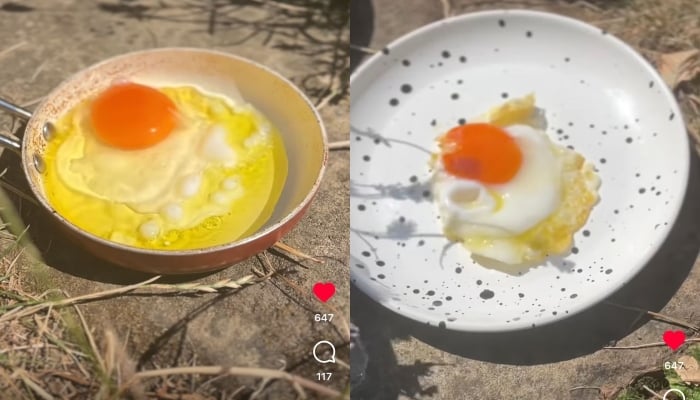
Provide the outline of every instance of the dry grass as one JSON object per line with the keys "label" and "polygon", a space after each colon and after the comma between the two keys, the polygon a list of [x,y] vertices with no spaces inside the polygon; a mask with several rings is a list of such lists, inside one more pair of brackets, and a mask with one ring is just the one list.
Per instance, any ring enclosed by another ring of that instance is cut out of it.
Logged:
{"label": "dry grass", "polygon": [[[11,318],[0,324],[0,385],[9,397],[14,399],[35,398],[89,398],[99,386],[96,359],[87,344],[87,337],[68,339],[70,337],[64,311],[49,307],[24,318]],[[18,261],[22,256],[22,250],[18,249],[11,252],[0,260],[0,306],[5,312],[2,316],[13,315],[12,311],[8,311],[14,304],[21,303],[40,302],[52,294],[35,295],[24,291],[18,266]]]}
{"label": "dry grass", "polygon": [[[195,359],[188,365],[159,369],[137,371],[137,364],[129,355],[127,343],[110,330],[101,331],[98,341],[95,337],[97,333],[88,325],[79,308],[79,304],[103,300],[135,291],[167,295],[186,293],[214,293],[235,291],[270,279],[283,271],[274,269],[265,253],[261,256],[262,266],[251,274],[236,280],[228,279],[211,283],[163,284],[153,283],[159,276],[131,285],[70,298],[67,293],[46,292],[37,296],[25,291],[20,268],[23,251],[21,246],[11,246],[9,251],[0,255],[0,322],[0,387],[10,399],[81,399],[88,398],[111,399],[131,398],[184,399],[197,400],[227,398],[236,398],[234,394],[220,393],[209,383],[223,376],[251,377],[260,379],[259,390],[275,380],[286,381],[294,388],[300,398],[306,398],[309,391],[326,398],[340,398],[342,394],[323,385],[282,370],[259,368],[198,365]],[[0,237],[12,238],[10,234],[0,230]],[[203,379],[214,375],[214,379]]]}
{"label": "dry grass", "polygon": [[[89,326],[80,309],[80,304],[105,300],[136,291],[153,295],[209,294],[226,292],[230,294],[280,275],[289,269],[274,269],[266,253],[260,255],[261,266],[252,270],[252,274],[236,279],[225,279],[210,283],[199,282],[176,284],[155,283],[161,276],[156,276],[139,283],[74,297],[62,291],[54,290],[39,294],[30,293],[24,288],[31,286],[22,279],[27,276],[28,248],[19,244],[21,240],[1,227],[0,238],[6,250],[0,252],[0,388],[9,399],[82,399],[86,398],[113,399],[129,398],[184,399],[194,400],[234,398],[244,392],[259,394],[271,382],[277,380],[285,381],[293,387],[300,398],[306,398],[309,391],[325,398],[341,398],[341,392],[285,371],[260,368],[199,365],[194,356],[188,364],[163,369],[137,370],[137,364],[129,355],[127,343],[110,330],[97,332]],[[224,376],[253,377],[259,380],[258,387],[239,386],[239,392],[223,393],[210,383]],[[288,253],[321,262],[289,246],[283,245],[279,247]],[[340,321],[346,324],[336,309]]]}

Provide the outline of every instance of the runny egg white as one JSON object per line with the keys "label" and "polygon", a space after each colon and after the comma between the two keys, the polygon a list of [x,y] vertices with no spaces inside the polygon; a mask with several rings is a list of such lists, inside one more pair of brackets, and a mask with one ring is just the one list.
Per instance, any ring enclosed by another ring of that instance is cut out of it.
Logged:
{"label": "runny egg white", "polygon": [[282,191],[287,171],[287,162],[283,144],[275,128],[249,104],[235,104],[229,99],[188,86],[152,88],[130,83],[119,83],[97,96],[80,103],[56,123],[56,134],[48,144],[45,158],[47,166],[44,178],[44,187],[51,205],[64,217],[82,229],[112,241],[144,248],[167,249],[203,248],[230,242],[255,231],[268,220]]}
{"label": "runny egg white", "polygon": [[445,235],[452,240],[460,242],[476,256],[511,265],[537,263],[552,255],[563,253],[571,247],[573,234],[582,227],[598,198],[597,192],[600,182],[591,164],[575,151],[555,145],[542,129],[543,120],[534,105],[534,96],[529,96],[508,102],[494,109],[479,122],[456,127],[439,139],[440,150],[434,159],[433,189]]}

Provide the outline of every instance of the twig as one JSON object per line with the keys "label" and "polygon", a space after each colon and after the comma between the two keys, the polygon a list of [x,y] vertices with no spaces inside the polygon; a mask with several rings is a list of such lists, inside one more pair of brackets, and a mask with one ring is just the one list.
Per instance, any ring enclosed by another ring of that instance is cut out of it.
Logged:
{"label": "twig", "polygon": [[315,263],[324,264],[323,260],[316,258],[298,250],[280,241],[279,241],[274,244],[273,248],[274,247],[288,253],[295,256],[315,262]]}
{"label": "twig", "polygon": [[44,69],[48,63],[48,60],[46,60],[40,64],[36,69],[30,80],[31,83],[35,82],[35,81],[39,75]]}
{"label": "twig", "polygon": [[[262,394],[263,390],[275,379],[267,377],[269,378],[264,378],[262,382],[258,385],[258,387],[249,397],[250,400],[255,400]],[[282,367],[278,370],[283,371],[286,369],[287,365],[286,361],[281,359],[282,363]]]}
{"label": "twig", "polygon": [[166,289],[181,291],[189,291],[211,293],[215,293],[227,289],[239,289],[245,286],[257,283],[254,275],[248,275],[237,280],[229,279],[224,279],[210,284],[200,283],[170,284],[152,284],[145,287],[149,288]]}
{"label": "twig", "polygon": [[443,17],[445,18],[449,18],[451,15],[451,7],[450,0],[441,0],[443,12]]}
{"label": "twig", "polygon": [[162,277],[158,275],[145,281],[131,285],[95,293],[88,294],[71,298],[54,301],[50,301],[37,304],[24,309],[19,312],[13,313],[9,318],[7,313],[0,316],[0,322],[4,322],[12,318],[21,318],[35,313],[51,307],[58,308],[82,303],[87,301],[105,298],[129,292],[153,282]]}
{"label": "twig", "polygon": [[351,49],[363,52],[367,54],[374,54],[378,52],[378,50],[368,47],[361,46],[352,44],[350,46]]}
{"label": "twig", "polygon": [[315,11],[311,9],[303,6],[293,5],[275,1],[271,0],[265,1],[257,1],[258,4],[265,6],[270,6],[293,12],[304,12]]}
{"label": "twig", "polygon": [[38,103],[42,101],[47,96],[41,96],[27,101],[20,104],[21,107],[24,108],[31,106]]}
{"label": "twig", "polygon": [[258,273],[261,279],[266,279],[271,277],[282,269],[278,270],[273,267],[269,258],[266,251],[260,254],[261,263],[264,269],[262,274]]}
{"label": "twig", "polygon": [[81,385],[90,387],[91,386],[95,386],[95,383],[90,382],[82,378],[65,372],[59,371],[44,371],[41,375],[50,375],[65,379]]}
{"label": "twig", "polygon": [[27,372],[23,370],[18,370],[17,374],[24,384],[41,398],[45,400],[53,400],[54,398],[30,378]]}
{"label": "twig", "polygon": [[326,106],[331,100],[342,93],[341,89],[336,87],[320,100],[316,106],[316,109],[319,110]]}
{"label": "twig", "polygon": [[93,354],[102,373],[106,373],[106,369],[104,360],[101,356],[91,331],[85,319],[83,314],[77,305],[73,303],[73,308],[74,308],[79,318],[82,327],[85,332],[85,334]]}
{"label": "twig", "polygon": [[332,142],[329,145],[329,150],[333,151],[336,150],[349,150],[350,148],[350,143],[349,139],[344,141],[340,141]]}
{"label": "twig", "polygon": [[595,390],[599,392],[603,391],[602,390],[600,387],[586,386],[577,386],[579,387],[575,387],[568,390],[571,392],[577,391],[580,390]]}
{"label": "twig", "polygon": [[49,332],[49,323],[52,316],[52,308],[50,307],[47,311],[42,325],[39,321],[39,317],[35,314],[36,323],[37,327],[37,333],[40,337],[44,332]]}
{"label": "twig", "polygon": [[588,8],[593,11],[598,12],[603,12],[603,10],[599,7],[587,1],[583,0],[579,0],[574,3],[574,5],[580,6],[584,8]]}
{"label": "twig", "polygon": [[[104,336],[103,343],[104,358],[103,356],[104,363],[102,371],[102,380],[110,379],[114,376],[115,368],[116,370],[116,381],[117,383],[121,382],[121,372],[118,364],[116,360],[116,337],[111,329],[107,329],[103,332]],[[104,385],[100,390],[104,389]]]}
{"label": "twig", "polygon": [[[606,346],[602,349],[621,350],[628,350],[648,348],[666,346],[665,342],[654,342],[645,344],[629,346]],[[700,343],[700,338],[692,338],[690,339],[686,339],[685,343]]]}
{"label": "twig", "polygon": [[221,375],[209,379],[200,384],[193,392],[196,391],[200,391],[205,387],[210,384],[219,380],[226,378],[226,375]]}
{"label": "twig", "polygon": [[652,343],[648,343],[639,345],[625,346],[604,346],[603,349],[620,350],[626,350],[641,349],[648,348],[665,346],[666,344],[663,342],[654,342]]}
{"label": "twig", "polygon": [[693,107],[694,111],[696,114],[700,113],[700,109],[697,108],[700,106],[700,97],[691,94],[687,96],[689,100],[689,104]]}
{"label": "twig", "polygon": [[658,398],[663,400],[666,398],[660,395],[656,392],[651,389],[646,385],[642,385],[643,390],[644,389],[656,398]]}
{"label": "twig", "polygon": [[81,371],[86,378],[90,378],[90,374],[85,368],[78,358],[79,357],[87,358],[88,356],[81,352],[72,349],[67,346],[67,344],[58,338],[51,332],[46,332],[45,337],[48,341],[55,345],[66,353],[71,359],[75,364],[77,368]]}
{"label": "twig", "polygon": [[4,50],[0,51],[0,58],[1,58],[6,55],[15,50],[18,49],[27,44],[26,40],[16,44]]}
{"label": "twig", "polygon": [[616,17],[618,18],[614,18],[604,19],[600,20],[592,21],[592,24],[597,25],[601,24],[605,24],[621,22],[627,21],[625,17]]}
{"label": "twig", "polygon": [[[105,388],[109,394],[108,398],[121,398],[119,395],[113,396],[113,392],[115,388],[119,388],[124,380],[128,382],[133,380],[133,377],[136,372],[136,364],[129,357],[128,352],[119,352],[119,348],[123,348],[127,344],[122,344],[112,329],[107,329],[104,333],[105,343],[104,350],[106,370],[105,379],[113,384],[103,385],[100,389],[101,393]],[[128,387],[131,397],[135,400],[146,399],[142,385],[138,382],[134,382]],[[116,381],[113,379],[116,371]],[[97,398],[102,398],[98,394]]]}
{"label": "twig", "polygon": [[[260,378],[282,379],[299,386],[316,392],[323,395],[330,396],[334,398],[341,396],[340,392],[299,376],[278,370],[261,368],[237,367],[226,368],[222,366],[197,366],[195,367],[180,367],[151,370],[137,372],[132,378],[140,380],[149,378],[160,377],[171,375],[187,375],[191,374],[212,375],[218,375],[222,374]],[[134,382],[128,382],[123,389],[128,388],[129,384]]]}
{"label": "twig", "polygon": [[647,311],[647,314],[651,316],[655,319],[682,327],[689,329],[695,332],[700,332],[700,327],[691,323],[675,318],[667,316],[651,311]]}
{"label": "twig", "polygon": [[9,353],[22,350],[38,349],[43,348],[58,348],[60,347],[52,344],[47,344],[41,343],[39,344],[30,345],[16,346],[11,348],[3,349],[0,350],[0,355],[2,354]]}
{"label": "twig", "polygon": [[700,327],[689,322],[685,321],[672,317],[662,314],[650,311],[635,307],[622,305],[611,302],[607,302],[607,304],[620,308],[639,312],[644,313],[657,320],[693,330],[695,333],[700,332]]}
{"label": "twig", "polygon": [[237,399],[238,394],[239,394],[246,390],[246,388],[245,386],[241,386],[230,394],[228,397],[222,397],[222,399],[227,400],[233,400]]}
{"label": "twig", "polygon": [[[260,277],[270,277],[275,274],[278,270],[273,267],[271,262],[266,252],[262,252],[257,258],[261,265],[262,269],[261,271],[254,267],[253,269],[254,273]],[[283,268],[279,269],[283,271]]]}
{"label": "twig", "polygon": [[[4,394],[11,398],[21,399],[23,396],[22,392],[16,384],[14,378],[14,372],[11,377],[4,368],[0,368],[0,380],[4,381],[4,385],[2,385],[3,390],[3,394]],[[12,394],[6,393],[12,391]]]}
{"label": "twig", "polygon": [[350,365],[344,362],[344,361],[337,358],[335,360],[336,364],[349,371],[350,369]]}

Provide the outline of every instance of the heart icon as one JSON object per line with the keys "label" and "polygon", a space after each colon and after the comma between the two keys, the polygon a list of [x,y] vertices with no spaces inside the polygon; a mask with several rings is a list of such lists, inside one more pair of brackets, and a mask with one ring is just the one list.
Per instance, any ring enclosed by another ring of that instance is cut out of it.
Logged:
{"label": "heart icon", "polygon": [[320,301],[325,303],[334,295],[336,290],[335,285],[331,282],[317,282],[313,287],[313,291],[316,296]]}
{"label": "heart icon", "polygon": [[663,336],[663,340],[669,348],[670,347],[674,352],[678,348],[685,343],[686,337],[685,333],[682,330],[674,331],[669,330],[669,331],[664,332]]}

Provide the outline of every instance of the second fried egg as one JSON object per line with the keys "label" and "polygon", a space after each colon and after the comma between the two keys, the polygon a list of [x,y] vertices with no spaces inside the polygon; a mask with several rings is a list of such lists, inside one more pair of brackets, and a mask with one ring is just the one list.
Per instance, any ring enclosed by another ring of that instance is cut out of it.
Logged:
{"label": "second fried egg", "polygon": [[591,165],[578,152],[555,145],[541,129],[542,119],[534,105],[534,96],[509,101],[491,111],[484,121],[455,127],[439,139],[440,150],[434,161],[433,185],[445,235],[452,240],[459,241],[475,255],[512,265],[539,262],[551,255],[562,253],[571,246],[573,234],[584,224],[592,207],[598,200],[597,189],[600,182]]}

